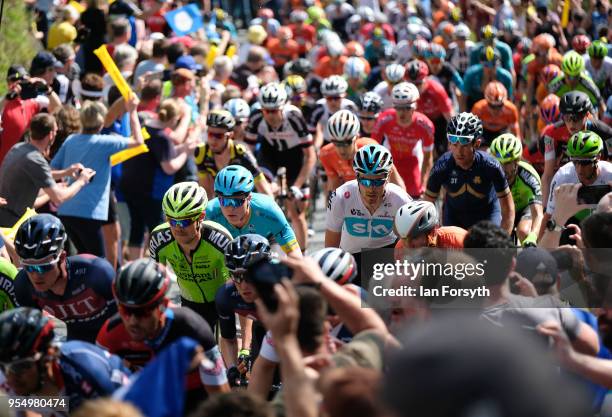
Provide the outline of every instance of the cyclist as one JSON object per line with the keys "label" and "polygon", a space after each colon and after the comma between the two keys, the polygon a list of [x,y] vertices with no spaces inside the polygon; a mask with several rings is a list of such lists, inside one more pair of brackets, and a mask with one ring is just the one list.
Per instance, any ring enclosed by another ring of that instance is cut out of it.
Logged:
{"label": "cyclist", "polygon": [[225,248],[232,238],[230,233],[221,225],[212,221],[204,220],[208,201],[205,190],[195,182],[181,182],[172,186],[163,197],[162,205],[167,221],[155,228],[151,234],[149,253],[151,258],[163,265],[170,265],[176,275],[179,288],[182,306],[191,308],[205,319],[211,328],[215,327],[217,320],[214,298],[216,291],[229,278],[229,272],[225,266],[223,255]]}
{"label": "cyclist", "polygon": [[240,98],[232,98],[227,101],[223,104],[223,108],[231,113],[234,118],[236,122],[235,126],[232,130],[233,134],[233,140],[238,141],[244,141],[246,125],[247,125],[250,114],[250,108],[248,104],[244,99]]}
{"label": "cyclist", "polygon": [[252,193],[254,185],[253,176],[246,168],[236,165],[231,165],[220,171],[215,180],[215,193],[218,198],[212,199],[206,210],[207,218],[222,225],[228,229],[232,235],[237,237],[246,233],[257,233],[277,243],[288,256],[301,257],[301,251],[295,234],[284,215],[281,209],[271,197],[258,193]]}
{"label": "cyclist", "polygon": [[385,111],[380,115],[372,134],[373,139],[389,148],[393,156],[397,167],[410,195],[415,198],[419,197],[423,191],[426,179],[431,168],[433,159],[432,154],[434,142],[434,125],[424,114],[415,111],[419,97],[419,91],[413,84],[406,82],[395,85],[392,94],[393,108]]}
{"label": "cyclist", "polygon": [[419,97],[417,101],[417,111],[423,113],[434,124],[434,140],[436,157],[442,155],[447,149],[447,141],[444,134],[448,121],[455,113],[452,102],[442,84],[433,78],[428,76],[429,72],[427,64],[420,60],[413,60],[407,64],[407,79],[416,86],[419,92]]}
{"label": "cyclist", "polygon": [[436,78],[443,86],[449,97],[455,97],[458,101],[462,100],[463,79],[457,70],[449,62],[445,61],[446,55],[446,51],[444,47],[435,43],[432,43],[426,55],[426,60],[431,76]]}
{"label": "cyclist", "polygon": [[609,96],[612,91],[612,57],[608,57],[608,48],[602,40],[595,40],[588,48],[588,56],[585,61],[585,68],[601,92],[603,97]]}
{"label": "cyclist", "polygon": [[120,271],[112,286],[114,296],[119,307],[117,314],[105,322],[98,334],[96,344],[119,356],[135,370],[145,366],[159,352],[182,337],[191,337],[203,348],[204,355],[216,366],[211,370],[201,366],[187,374],[185,388],[185,410],[192,410],[209,394],[218,392],[229,391],[223,360],[211,328],[203,318],[189,308],[170,306],[166,296],[170,285],[170,279],[163,266],[150,259],[139,259],[124,266]]}
{"label": "cyclist", "polygon": [[485,98],[477,102],[472,109],[472,113],[481,119],[483,126],[483,139],[480,146],[488,147],[493,139],[503,133],[509,132],[520,138],[519,125],[519,116],[517,107],[508,99],[507,91],[503,84],[497,81],[491,81],[486,87],[484,92]]}
{"label": "cyclist", "polygon": [[328,143],[330,138],[325,135],[325,128],[327,121],[331,115],[340,110],[345,109],[355,112],[357,111],[355,104],[350,100],[346,98],[346,94],[348,87],[346,80],[341,76],[335,75],[323,79],[321,86],[321,91],[323,98],[319,99],[309,121],[309,129],[314,135],[315,147],[319,148],[323,145]]}
{"label": "cyclist", "polygon": [[[547,202],[549,197],[550,185],[553,176],[558,168],[567,162],[565,151],[566,144],[570,136],[580,131],[585,130],[593,131],[601,137],[608,138],[612,137],[612,128],[601,121],[590,117],[592,110],[592,106],[588,96],[584,93],[579,91],[570,91],[562,96],[559,105],[562,120],[547,126],[542,130],[539,141],[541,150],[544,154],[545,159],[544,172],[542,176],[543,194],[543,201]],[[608,155],[607,148],[604,147],[604,155]]]}
{"label": "cyclist", "polygon": [[548,89],[550,82],[561,74],[561,68],[553,64],[549,64],[544,67],[539,74],[538,77],[540,81],[536,89],[536,101],[539,105],[546,96],[552,94]]}
{"label": "cyclist", "polygon": [[[599,159],[604,146],[601,137],[592,131],[579,131],[571,136],[567,144],[566,152],[571,161],[559,168],[552,180],[548,196],[548,201],[544,218],[544,224],[549,231],[563,231],[560,244],[569,243],[568,238],[571,233],[564,228],[562,224],[557,224],[555,217],[555,202],[553,190],[563,184],[580,184],[584,186],[597,185],[606,185],[612,182],[612,164]],[[587,209],[578,212],[565,223],[579,224],[581,220],[590,215],[592,210]]]}
{"label": "cyclist", "polygon": [[349,57],[344,67],[344,75],[346,78],[348,86],[347,93],[347,98],[357,104],[360,95],[365,92],[365,88],[364,84],[367,77],[366,66],[367,62],[361,58],[356,56]]}
{"label": "cyclist", "polygon": [[255,158],[245,145],[235,143],[233,139],[233,129],[236,123],[231,113],[226,110],[216,109],[209,112],[207,116],[207,142],[198,146],[195,151],[195,161],[198,168],[200,185],[206,190],[207,195],[214,195],[214,180],[219,170],[228,165],[238,164],[243,166],[251,171],[255,179],[255,186],[259,192],[272,195],[272,191],[270,185],[260,169]]}
{"label": "cyclist", "polygon": [[366,145],[357,151],[353,160],[353,167],[356,174],[356,180],[348,181],[330,194],[327,209],[325,240],[325,247],[339,247],[354,255],[358,265],[361,255],[361,251],[368,248],[394,247],[397,237],[393,230],[393,218],[396,212],[402,205],[411,200],[404,190],[394,184],[388,184],[389,174],[393,165],[393,159],[389,150],[382,145]]}
{"label": "cyclist", "polygon": [[587,94],[593,106],[599,109],[601,116],[605,111],[605,104],[602,98],[598,87],[585,71],[585,64],[584,59],[581,55],[574,51],[569,51],[563,56],[563,60],[561,65],[562,73],[556,78],[551,81],[548,87],[551,92],[561,97],[566,93],[572,91],[579,91]]}
{"label": "cyclist", "polygon": [[261,88],[259,98],[262,109],[253,112],[249,120],[246,139],[248,143],[255,144],[259,137],[261,146],[257,156],[260,166],[274,173],[282,166],[286,167],[287,182],[291,186],[293,197],[285,202],[294,229],[301,247],[306,248],[307,231],[306,210],[308,203],[308,188],[307,181],[316,161],[315,149],[305,121],[299,109],[292,105],[286,104],[287,97],[286,90],[276,83],[270,83]]}
{"label": "cyclist", "polygon": [[512,51],[509,45],[502,41],[496,39],[497,31],[492,25],[485,25],[480,29],[481,42],[476,43],[470,54],[470,65],[476,65],[481,60],[481,56],[487,48],[492,48],[499,54],[501,66],[512,75],[512,80],[516,79],[516,75],[512,58]]}
{"label": "cyclist", "polygon": [[560,105],[560,98],[554,94],[549,94],[542,100],[539,106],[539,114],[538,123],[537,127],[539,132],[542,132],[544,128],[548,125],[556,123],[561,120]]}
{"label": "cyclist", "polygon": [[111,285],[115,272],[109,262],[104,259],[89,255],[68,256],[64,248],[67,237],[64,227],[59,219],[49,214],[39,214],[28,219],[19,228],[15,237],[15,249],[24,268],[15,277],[15,297],[18,305],[25,307],[32,307],[44,310],[66,323],[68,340],[75,339],[94,342],[97,331],[106,319],[116,313],[116,305],[112,296]]}
{"label": "cyclist", "polygon": [[392,105],[392,91],[393,87],[404,80],[406,70],[404,66],[396,63],[387,64],[382,72],[383,81],[382,81],[374,87],[373,92],[379,95],[383,101],[383,109],[389,109]]}
{"label": "cyclist", "polygon": [[[559,69],[561,65],[563,57],[555,48],[556,40],[550,33],[541,33],[534,38],[532,44],[532,53],[524,66],[526,73],[527,82],[525,94],[527,98],[537,97],[537,82],[543,78],[549,83],[546,67],[552,65]],[[532,99],[528,99],[526,103],[527,107],[527,114],[532,114],[531,110],[534,103]]]}
{"label": "cyclist", "polygon": [[16,307],[16,301],[14,280],[18,272],[14,265],[7,259],[0,257],[0,313]]}
{"label": "cyclist", "polygon": [[[341,185],[348,181],[355,179],[355,172],[352,166],[352,162],[357,151],[364,146],[371,144],[378,144],[375,140],[365,137],[359,137],[360,127],[360,123],[358,117],[353,113],[347,110],[341,110],[330,117],[327,123],[328,136],[332,138],[330,143],[326,145],[321,149],[319,157],[328,180],[328,191],[333,191]],[[394,165],[390,172],[389,178],[390,182],[396,184],[402,188],[406,188],[401,178]]]}
{"label": "cyclist", "polygon": [[543,217],[541,184],[539,176],[533,167],[526,162],[520,160],[523,152],[521,140],[509,132],[496,137],[491,144],[489,151],[502,165],[509,185],[511,189],[515,210],[514,226],[518,240],[524,246],[535,246]]}
{"label": "cyclist", "polygon": [[449,45],[448,52],[448,61],[459,73],[463,77],[469,66],[469,61],[471,53],[474,48],[474,44],[470,39],[471,32],[468,26],[463,23],[459,23],[455,28],[453,35],[455,41]]}
{"label": "cyclist", "polygon": [[361,96],[358,105],[358,110],[357,115],[359,119],[361,128],[360,132],[360,136],[365,137],[370,137],[378,117],[383,107],[383,102],[380,96],[373,92],[368,92]]}
{"label": "cyclist", "polygon": [[470,66],[464,76],[464,93],[466,97],[465,104],[467,109],[471,109],[476,102],[484,97],[484,87],[491,81],[500,81],[506,88],[510,97],[513,93],[512,74],[499,65],[500,59],[499,53],[491,47],[483,48],[480,57],[480,63]]}
{"label": "cyclist", "polygon": [[71,341],[60,344],[53,344],[55,334],[53,322],[48,315],[37,309],[22,307],[3,312],[0,316],[0,366],[11,396],[67,396],[69,411],[79,407],[83,401],[94,398],[109,396],[117,389],[128,382],[130,372],[123,364],[121,359],[92,344],[82,341]]}
{"label": "cyclist", "polygon": [[310,120],[312,114],[316,107],[316,102],[308,95],[307,88],[307,84],[304,78],[299,75],[290,75],[283,81],[290,103],[300,109],[305,120]]}
{"label": "cyclist", "polygon": [[471,113],[460,113],[451,119],[447,131],[450,150],[437,160],[430,174],[424,199],[431,202],[435,202],[443,185],[446,190],[443,217],[443,226],[457,226],[467,229],[480,220],[489,220],[501,226],[511,234],[514,217],[514,206],[511,193],[501,165],[493,157],[478,149],[482,135],[482,123],[479,118]]}
{"label": "cyclist", "polygon": [[458,249],[463,248],[463,241],[467,232],[465,229],[454,226],[440,226],[438,212],[434,204],[428,201],[419,200],[407,203],[399,209],[395,216],[394,223],[399,239],[395,247],[395,258],[400,259],[407,252],[401,249],[408,248],[412,249],[426,247],[431,247],[447,249]]}

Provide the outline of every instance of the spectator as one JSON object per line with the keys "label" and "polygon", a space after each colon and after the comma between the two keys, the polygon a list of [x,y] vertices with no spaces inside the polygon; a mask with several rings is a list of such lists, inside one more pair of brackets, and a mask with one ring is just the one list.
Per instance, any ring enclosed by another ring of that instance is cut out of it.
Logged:
{"label": "spectator", "polygon": [[155,41],[153,44],[152,56],[151,58],[140,62],[137,66],[134,72],[134,80],[135,80],[148,73],[157,73],[163,71],[167,62],[167,49],[170,41],[164,38]]}
{"label": "spectator", "polygon": [[68,6],[58,10],[58,18],[54,24],[50,26],[47,42],[47,50],[53,50],[58,46],[64,44],[71,44],[77,39],[77,28],[74,26],[79,17],[79,15],[73,7]]}
{"label": "spectator", "polygon": [[240,391],[236,391],[229,393],[223,393],[210,398],[199,406],[197,410],[190,417],[273,417],[274,413],[269,403],[264,400],[258,398],[248,392]]}
{"label": "spectator", "polygon": [[48,159],[51,161],[67,137],[73,134],[79,133],[81,130],[80,114],[78,110],[72,106],[68,105],[64,105],[60,111],[56,114],[57,129],[57,133],[49,151]]}
{"label": "spectator", "polygon": [[62,44],[53,50],[53,54],[62,65],[62,67],[57,69],[57,74],[53,82],[53,89],[58,95],[62,103],[72,103],[74,99],[73,82],[80,77],[80,68],[75,61],[76,58],[74,50],[69,44]]}

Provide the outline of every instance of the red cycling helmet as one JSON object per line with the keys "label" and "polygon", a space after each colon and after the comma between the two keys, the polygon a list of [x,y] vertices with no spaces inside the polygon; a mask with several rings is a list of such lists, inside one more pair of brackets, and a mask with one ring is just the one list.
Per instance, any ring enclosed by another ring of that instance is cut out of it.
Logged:
{"label": "red cycling helmet", "polygon": [[580,34],[573,37],[572,42],[572,48],[581,55],[586,53],[589,46],[590,46],[591,42],[590,38],[586,35],[582,34]]}

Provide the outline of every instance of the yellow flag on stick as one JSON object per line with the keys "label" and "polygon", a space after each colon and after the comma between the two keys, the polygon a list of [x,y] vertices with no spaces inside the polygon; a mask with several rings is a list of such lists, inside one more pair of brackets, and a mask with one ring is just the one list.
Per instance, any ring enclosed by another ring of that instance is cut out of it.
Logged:
{"label": "yellow flag on stick", "polygon": [[110,158],[111,166],[114,166],[143,153],[149,152],[149,148],[144,144],[135,147],[123,150],[114,154]]}
{"label": "yellow flag on stick", "polygon": [[117,67],[114,61],[108,52],[106,45],[103,45],[98,48],[94,50],[94,54],[99,58],[102,64],[126,101],[130,99],[129,98],[132,90]]}
{"label": "yellow flag on stick", "polygon": [[566,28],[569,22],[569,18],[570,6],[571,0],[564,0],[564,4],[562,12],[561,23],[562,28]]}
{"label": "yellow flag on stick", "polygon": [[10,228],[0,228],[0,232],[8,239],[13,241],[17,232],[22,223],[23,223],[31,217],[37,214],[34,209],[28,207],[25,212],[17,222]]}

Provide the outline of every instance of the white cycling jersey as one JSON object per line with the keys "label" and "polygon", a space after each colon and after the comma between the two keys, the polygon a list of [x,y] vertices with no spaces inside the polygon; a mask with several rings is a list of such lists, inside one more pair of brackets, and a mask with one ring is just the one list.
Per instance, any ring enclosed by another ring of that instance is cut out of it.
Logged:
{"label": "white cycling jersey", "polygon": [[[309,130],[314,133],[316,130],[317,125],[321,125],[323,129],[323,137],[325,142],[329,142],[332,138],[328,136],[326,126],[329,118],[333,113],[329,109],[325,98],[317,100],[315,109],[313,111],[309,123]],[[349,110],[354,113],[357,113],[357,108],[354,102],[343,97],[340,107],[341,110]]]}
{"label": "white cycling jersey", "polygon": [[373,92],[377,93],[381,98],[383,102],[383,109],[387,109],[392,107],[392,98],[388,83],[386,81],[382,81],[374,87]]}
{"label": "white cycling jersey", "polygon": [[347,182],[329,194],[326,223],[326,229],[336,232],[341,232],[340,248],[352,253],[359,253],[363,249],[384,247],[393,244],[397,239],[393,229],[394,217],[399,208],[411,200],[410,196],[399,186],[389,183],[385,186],[385,194],[381,204],[374,214],[370,214],[363,202],[360,195],[357,180]]}
{"label": "white cycling jersey", "polygon": [[[552,180],[546,209],[546,213],[552,215],[555,209],[554,196],[554,189],[563,184],[577,184],[579,181],[575,168],[572,162],[569,162],[561,167],[554,176]],[[596,180],[592,185],[605,185],[612,181],[612,163],[604,161],[598,161],[598,167],[600,172]]]}
{"label": "white cycling jersey", "polygon": [[587,71],[590,75],[592,79],[600,88],[608,83],[612,84],[612,58],[606,56],[603,61],[599,69],[597,70],[593,67],[590,56],[587,55],[585,59],[585,67]]}

